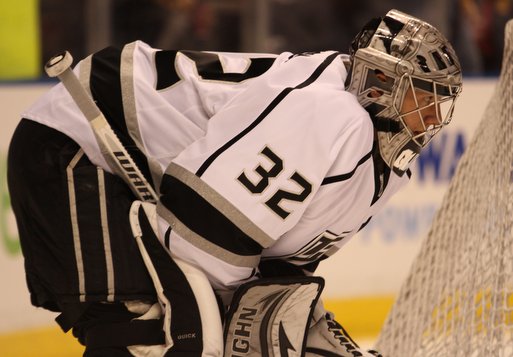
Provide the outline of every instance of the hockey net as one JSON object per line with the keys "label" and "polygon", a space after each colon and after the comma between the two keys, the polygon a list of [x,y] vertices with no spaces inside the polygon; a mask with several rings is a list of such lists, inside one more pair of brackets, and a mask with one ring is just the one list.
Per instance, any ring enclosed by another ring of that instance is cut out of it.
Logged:
{"label": "hockey net", "polygon": [[513,20],[509,20],[505,30],[505,46],[501,74],[493,96],[471,141],[460,162],[433,222],[430,232],[424,241],[377,341],[377,349],[386,356],[394,357],[493,356],[513,356]]}

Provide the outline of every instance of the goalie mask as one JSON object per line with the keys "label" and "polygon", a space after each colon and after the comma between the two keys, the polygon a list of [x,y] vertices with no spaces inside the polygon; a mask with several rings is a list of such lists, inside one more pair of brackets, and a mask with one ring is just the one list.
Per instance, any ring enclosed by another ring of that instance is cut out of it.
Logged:
{"label": "goalie mask", "polygon": [[380,153],[386,164],[398,175],[404,174],[410,164],[419,154],[421,149],[451,120],[455,101],[461,90],[462,81],[460,64],[451,45],[439,31],[428,23],[396,10],[390,10],[383,19],[375,19],[368,23],[354,39],[350,49],[351,61],[351,69],[346,82],[347,90],[356,95],[359,102],[372,116],[376,130]]}

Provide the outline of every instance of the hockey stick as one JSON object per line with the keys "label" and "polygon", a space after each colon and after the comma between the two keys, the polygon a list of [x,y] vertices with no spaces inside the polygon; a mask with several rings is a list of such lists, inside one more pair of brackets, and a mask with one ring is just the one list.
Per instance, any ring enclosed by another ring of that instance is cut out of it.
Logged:
{"label": "hockey stick", "polygon": [[103,155],[114,173],[118,174],[130,187],[134,193],[140,200],[154,202],[157,200],[157,195],[138,168],[96,104],[79,80],[70,67],[73,61],[71,54],[67,51],[53,57],[46,63],[45,68],[46,73],[51,77],[58,77],[90,124]]}

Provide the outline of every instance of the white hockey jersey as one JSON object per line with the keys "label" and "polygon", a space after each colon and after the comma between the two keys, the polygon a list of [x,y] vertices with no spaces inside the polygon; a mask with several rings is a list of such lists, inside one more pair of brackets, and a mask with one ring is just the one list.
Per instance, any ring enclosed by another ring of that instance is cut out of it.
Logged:
{"label": "white hockey jersey", "polygon": [[[81,61],[74,69],[142,171],[161,195],[158,209],[163,242],[173,253],[203,269],[215,288],[234,287],[254,276],[262,259],[282,259],[297,265],[309,264],[331,255],[359,231],[396,191],[408,181],[409,174],[399,177],[384,166],[374,146],[374,128],[368,113],[361,107],[354,96],[343,89],[347,74],[342,55],[332,51],[294,55],[286,52],[279,55],[157,50],[141,42],[134,42],[120,49],[108,48]],[[22,115],[65,133],[81,146],[92,162],[110,171],[101,153],[88,123],[60,83]]]}

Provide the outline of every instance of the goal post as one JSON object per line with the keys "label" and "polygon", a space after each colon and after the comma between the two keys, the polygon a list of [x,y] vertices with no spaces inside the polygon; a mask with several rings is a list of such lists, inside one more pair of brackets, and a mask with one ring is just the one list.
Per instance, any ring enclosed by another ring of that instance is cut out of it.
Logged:
{"label": "goal post", "polygon": [[439,357],[496,356],[500,357],[513,356],[513,19],[505,27],[505,42],[501,73],[493,96],[489,103],[470,143],[460,161],[439,209],[436,214],[427,237],[423,242],[379,336],[376,347],[384,356]]}

